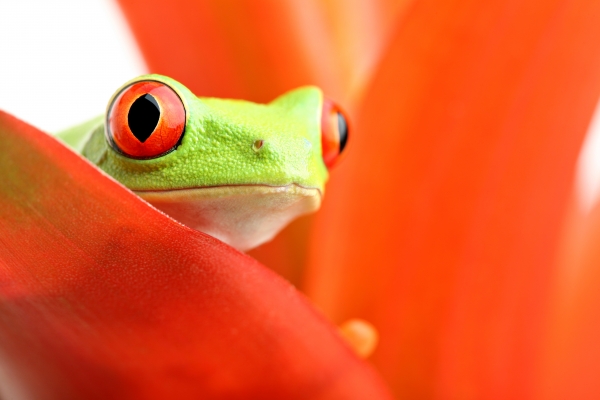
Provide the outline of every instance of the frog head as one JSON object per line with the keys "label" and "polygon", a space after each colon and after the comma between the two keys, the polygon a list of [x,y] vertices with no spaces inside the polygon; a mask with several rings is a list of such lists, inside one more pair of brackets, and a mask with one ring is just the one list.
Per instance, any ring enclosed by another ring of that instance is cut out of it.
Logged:
{"label": "frog head", "polygon": [[111,98],[103,122],[94,129],[82,150],[85,157],[154,206],[187,226],[208,233],[241,250],[248,250],[270,239],[295,217],[318,210],[322,200],[329,169],[335,162],[346,144],[347,132],[346,120],[340,110],[324,98],[320,89],[309,86],[293,90],[266,104],[257,104],[248,101],[197,97],[177,81],[161,75],[145,75],[126,83]]}

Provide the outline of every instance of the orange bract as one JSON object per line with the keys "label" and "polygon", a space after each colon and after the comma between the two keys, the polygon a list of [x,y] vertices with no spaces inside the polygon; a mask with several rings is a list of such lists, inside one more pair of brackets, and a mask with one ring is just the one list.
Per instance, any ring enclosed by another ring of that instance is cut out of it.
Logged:
{"label": "orange bract", "polygon": [[[553,275],[553,263],[579,149],[600,92],[600,2],[512,1],[462,2],[427,1],[415,3],[399,28],[357,114],[353,148],[331,180],[311,238],[312,246],[305,286],[306,294],[337,322],[358,317],[373,323],[380,335],[380,342],[371,359],[390,384],[398,398],[533,399],[539,377],[540,338],[545,334],[545,315],[549,306],[549,284]],[[594,398],[564,393],[540,398]],[[573,374],[580,374],[580,365],[570,364]]]}
{"label": "orange bract", "polygon": [[[135,158],[153,158],[169,152],[179,143],[184,131],[186,119],[186,114],[184,106],[178,95],[169,87],[161,82],[153,81],[143,81],[132,84],[121,91],[114,100],[108,112],[108,122],[107,139],[117,150],[127,156]],[[137,100],[148,94],[156,101],[160,109],[160,115],[155,128],[147,138],[140,140],[132,131],[130,124],[130,111]]]}

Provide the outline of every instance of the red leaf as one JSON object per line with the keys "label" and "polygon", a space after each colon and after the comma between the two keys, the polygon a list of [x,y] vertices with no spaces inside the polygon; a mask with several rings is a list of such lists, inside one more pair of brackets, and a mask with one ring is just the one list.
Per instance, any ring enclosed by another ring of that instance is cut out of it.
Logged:
{"label": "red leaf", "polygon": [[0,392],[3,398],[162,398],[361,399],[390,398],[377,376],[343,344],[331,325],[324,321],[290,285],[248,257],[210,237],[184,227],[154,209],[50,137],[5,114],[0,114],[0,170],[2,174],[0,193]]}

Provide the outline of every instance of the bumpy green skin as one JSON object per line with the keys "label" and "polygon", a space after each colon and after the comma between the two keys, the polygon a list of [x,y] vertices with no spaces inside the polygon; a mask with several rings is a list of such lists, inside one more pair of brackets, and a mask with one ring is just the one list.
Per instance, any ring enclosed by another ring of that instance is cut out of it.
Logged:
{"label": "bumpy green skin", "polygon": [[[131,159],[116,152],[107,144],[102,123],[96,125],[96,129],[90,130],[91,122],[58,134],[61,138],[107,173],[132,190],[164,190],[231,185],[249,185],[254,184],[282,186],[294,183],[306,188],[317,188],[323,193],[328,174],[321,155],[321,135],[320,122],[323,97],[322,93],[317,87],[305,87],[294,90],[265,105],[238,100],[228,100],[196,97],[186,87],[170,78],[158,75],[145,75],[134,80],[154,80],[166,83],[176,91],[185,104],[187,121],[183,138],[179,147],[170,153],[154,159],[142,160]],[[257,152],[252,146],[258,140],[263,140],[263,146]]]}

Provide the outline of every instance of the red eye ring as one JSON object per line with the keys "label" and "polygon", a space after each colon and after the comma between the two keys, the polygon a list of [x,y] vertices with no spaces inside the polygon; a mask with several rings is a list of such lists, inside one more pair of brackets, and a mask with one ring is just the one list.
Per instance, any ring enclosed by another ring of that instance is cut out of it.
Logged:
{"label": "red eye ring", "polygon": [[321,134],[322,154],[323,160],[328,169],[333,167],[339,160],[341,154],[345,148],[347,143],[349,133],[348,124],[348,120],[342,110],[332,101],[325,98],[323,102],[321,121]]}
{"label": "red eye ring", "polygon": [[128,157],[138,159],[156,158],[174,150],[180,142],[184,132],[186,120],[186,112],[182,100],[172,88],[162,82],[154,81],[138,81],[122,89],[112,102],[108,110],[105,133],[108,141],[115,150]]}

